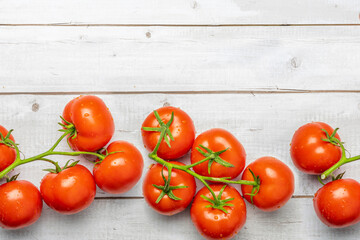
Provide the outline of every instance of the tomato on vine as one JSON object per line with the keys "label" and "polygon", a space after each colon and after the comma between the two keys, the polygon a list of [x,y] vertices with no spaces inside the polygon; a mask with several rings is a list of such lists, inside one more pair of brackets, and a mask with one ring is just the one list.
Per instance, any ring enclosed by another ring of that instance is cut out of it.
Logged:
{"label": "tomato on vine", "polygon": [[223,129],[215,128],[202,133],[196,138],[191,151],[191,164],[203,162],[193,167],[193,170],[197,173],[204,176],[219,177],[228,177],[232,179],[238,176],[243,170],[245,166],[246,156],[245,150],[239,141],[229,132]]}
{"label": "tomato on vine", "polygon": [[238,233],[245,223],[246,219],[246,206],[244,200],[236,189],[230,186],[221,184],[214,184],[210,186],[216,197],[215,199],[207,187],[203,187],[196,195],[192,204],[191,211],[191,219],[197,229],[201,235],[208,239],[229,239]]}
{"label": "tomato on vine", "polygon": [[0,125],[0,138],[1,136],[0,143],[0,172],[2,171],[9,166],[15,161],[16,157],[16,152],[14,148],[11,144],[15,144],[15,140],[11,134],[12,131],[7,131],[4,127]]}
{"label": "tomato on vine", "polygon": [[96,185],[93,176],[87,168],[75,162],[69,166],[65,165],[65,167],[61,169],[57,166],[55,170],[49,169],[50,172],[41,180],[40,191],[42,196],[46,204],[51,208],[60,213],[68,215],[77,213],[87,208],[94,200],[96,192]]}
{"label": "tomato on vine", "polygon": [[328,169],[339,161],[342,155],[342,151],[340,147],[328,141],[323,140],[329,137],[335,138],[341,141],[339,136],[337,133],[337,129],[333,130],[328,124],[321,122],[313,122],[304,125],[297,130],[292,138],[290,151],[291,157],[295,166],[301,171],[308,174],[318,175]]}
{"label": "tomato on vine", "polygon": [[188,152],[192,146],[195,138],[195,128],[192,119],[185,112],[178,108],[167,106],[158,109],[147,116],[142,125],[142,136],[143,142],[147,150],[151,152],[154,150],[161,137],[165,140],[160,143],[157,152],[158,156],[163,159],[168,160],[180,158]]}
{"label": "tomato on vine", "polygon": [[114,122],[111,113],[103,101],[103,100],[95,96],[88,95],[84,96],[80,96],[70,101],[65,107],[63,113],[63,123],[61,124],[64,128],[64,131],[72,130],[68,137],[68,142],[73,150],[78,151],[87,151],[91,152],[96,151],[104,147],[109,142],[113,135],[114,131]]}
{"label": "tomato on vine", "polygon": [[242,180],[255,181],[253,180],[259,181],[259,187],[254,187],[250,185],[241,185],[241,188],[243,195],[247,201],[254,204],[255,206],[264,211],[274,211],[282,207],[291,197],[294,191],[294,176],[290,168],[285,164],[279,160],[273,157],[262,157],[249,164],[246,168],[242,176]]}
{"label": "tomato on vine", "polygon": [[360,184],[356,181],[352,179],[339,179],[328,183],[318,190],[313,199],[313,203],[315,211],[320,220],[325,224],[330,227],[337,228],[341,228],[350,226],[360,222]]}
{"label": "tomato on vine", "polygon": [[105,154],[107,154],[103,160],[97,160],[101,163],[96,163],[93,169],[94,178],[96,183],[100,188],[106,192],[114,194],[118,194],[126,192],[130,190],[139,180],[142,174],[143,166],[144,165],[142,156],[138,149],[132,144],[125,141],[115,141],[110,144],[107,148]]}
{"label": "tomato on vine", "polygon": [[27,181],[23,180],[14,180],[1,185],[0,188],[0,227],[7,229],[16,229],[23,228],[29,226],[37,221],[41,214],[43,205],[41,196],[39,190],[31,183]]}
{"label": "tomato on vine", "polygon": [[[189,205],[195,194],[196,190],[196,183],[194,177],[183,171],[176,169],[169,169],[159,164],[155,164],[150,167],[143,182],[143,194],[146,201],[154,210],[163,215],[173,215],[182,211]],[[182,163],[178,162],[170,162],[168,163],[181,166],[186,166]]]}

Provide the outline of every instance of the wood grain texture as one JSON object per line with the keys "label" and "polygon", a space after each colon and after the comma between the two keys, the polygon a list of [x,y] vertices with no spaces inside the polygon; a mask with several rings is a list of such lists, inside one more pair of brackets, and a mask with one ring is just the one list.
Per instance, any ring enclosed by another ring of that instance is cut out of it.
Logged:
{"label": "wood grain texture", "polygon": [[[28,157],[48,149],[60,135],[57,123],[66,103],[79,93],[95,93],[105,101],[114,116],[116,128],[113,140],[121,139],[134,143],[142,153],[145,163],[144,175],[151,162],[141,141],[140,128],[142,121],[152,110],[165,105],[179,106],[192,117],[198,134],[212,127],[222,127],[233,133],[243,144],[247,153],[247,164],[262,156],[271,155],[285,162],[294,171],[296,183],[294,196],[283,208],[273,213],[264,213],[248,205],[247,223],[235,239],[351,239],[358,239],[360,232],[359,224],[345,229],[329,229],[318,220],[312,207],[312,197],[320,185],[314,177],[300,173],[292,164],[289,154],[289,144],[294,131],[303,124],[313,121],[323,121],[340,128],[339,134],[353,156],[360,153],[359,125],[360,115],[360,27],[360,2],[356,0],[291,0],[221,0],[162,0],[104,1],[66,0],[59,2],[43,0],[0,0],[0,116],[0,125],[15,129],[14,136],[24,154]],[[159,215],[149,208],[142,197],[141,180],[130,192],[120,195],[108,195],[98,189],[96,200],[90,208],[74,216],[59,215],[45,205],[42,218],[31,227],[16,231],[0,230],[0,240],[70,239],[87,240],[107,239],[201,239],[190,219],[189,210],[170,218]],[[19,167],[15,172],[21,172],[20,178],[29,180],[38,186],[45,173],[40,170],[50,165],[37,162]],[[347,171],[345,176],[360,180],[360,161],[340,168]],[[92,165],[83,157],[74,157],[91,169]],[[59,150],[69,151],[68,145],[64,142],[59,145]],[[69,157],[53,157],[54,160],[65,162]],[[180,161],[189,162],[189,154]]]}
{"label": "wood grain texture", "polygon": [[[45,208],[41,217],[38,222],[28,228],[16,231],[0,231],[0,239],[7,239],[26,240],[49,239],[68,239],[89,240],[108,239],[106,240],[131,239],[156,239],[160,240],[164,239],[203,239],[194,227],[190,218],[189,209],[177,215],[170,217],[162,216],[151,210],[143,199],[121,200],[117,199],[96,200],[87,210],[72,216],[65,216],[58,214],[46,207]],[[358,239],[360,232],[359,224],[346,229],[330,229],[318,220],[313,209],[312,203],[312,199],[291,199],[284,207],[277,211],[272,213],[266,213],[254,208],[247,203],[247,220],[245,226],[234,239],[254,239],[258,240],[279,239],[307,239],[311,240],[330,239],[342,239],[353,240]]]}
{"label": "wood grain texture", "polygon": [[249,0],[224,0],[220,1],[214,0],[144,0],[122,1],[111,0],[105,1],[95,0],[91,1],[81,0],[76,1],[66,0],[59,2],[53,2],[45,0],[34,0],[30,2],[25,0],[1,0],[0,5],[0,24],[176,24],[184,24],[195,25],[204,24],[208,25],[231,24],[360,24],[359,14],[360,8],[359,0],[319,0],[315,1],[309,0],[293,0],[289,1],[277,0],[272,1],[262,0],[255,1]]}
{"label": "wood grain texture", "polygon": [[[356,127],[359,121],[360,115],[359,93],[298,93],[296,94],[176,94],[123,94],[99,95],[106,103],[110,109],[115,120],[116,131],[113,140],[123,140],[130,141],[141,150],[145,161],[145,172],[152,161],[147,156],[147,152],[143,146],[140,134],[140,126],[147,115],[153,110],[165,104],[180,107],[192,117],[198,134],[208,129],[215,127],[225,128],[234,134],[244,146],[247,154],[247,164],[262,156],[274,156],[286,163],[294,172],[296,181],[295,190],[295,196],[312,196],[320,186],[315,177],[302,174],[294,167],[289,154],[289,146],[292,136],[296,129],[307,122],[316,121],[324,121],[334,127],[340,127],[340,136],[347,144],[348,150],[355,155],[360,153],[360,145],[359,132]],[[2,102],[7,102],[0,106],[1,125],[15,129],[14,136],[26,156],[32,156],[48,149],[60,135],[57,131],[58,116],[62,113],[63,107],[75,96],[49,95],[7,95],[1,97]],[[37,187],[43,175],[41,169],[46,168],[49,163],[34,163],[17,167],[21,173],[20,178],[31,180]],[[98,192],[98,197],[142,197],[141,180],[134,189],[123,195],[110,195]],[[349,166],[345,166],[340,169],[346,170],[346,177],[352,177],[360,181],[360,162],[354,162]],[[59,146],[60,150],[69,150],[65,141]],[[55,160],[65,162],[69,157],[59,157]],[[91,169],[92,164],[84,160],[84,164]],[[34,113],[33,108],[34,103],[38,105],[38,110]],[[188,155],[181,161],[188,161]]]}
{"label": "wood grain texture", "polygon": [[298,91],[309,90],[360,91],[359,77],[360,73],[360,28],[344,26],[340,27],[224,27],[220,28],[188,27],[56,27],[0,27],[0,93],[29,92],[167,92],[176,91],[188,92],[197,91]]}

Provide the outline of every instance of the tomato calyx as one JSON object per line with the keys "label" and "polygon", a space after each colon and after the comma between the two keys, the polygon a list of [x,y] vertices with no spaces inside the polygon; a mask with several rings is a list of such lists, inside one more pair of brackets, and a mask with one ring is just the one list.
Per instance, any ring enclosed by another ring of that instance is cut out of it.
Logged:
{"label": "tomato calyx", "polygon": [[[208,148],[200,144],[199,146],[201,147],[201,148],[196,147],[196,150],[205,157],[205,158],[195,164],[198,164],[203,162],[208,161],[208,173],[210,174],[212,164],[215,162],[225,167],[234,167],[234,165],[222,159],[219,155],[223,153],[229,149],[230,148],[227,148],[223,150],[215,152]],[[205,152],[201,149],[202,148],[205,150],[208,152]]]}
{"label": "tomato calyx", "polygon": [[8,183],[14,181],[16,181],[18,177],[20,174],[19,172],[18,174],[14,175],[11,177],[6,176],[6,182]]}
{"label": "tomato calyx", "polygon": [[164,180],[164,185],[162,186],[154,184],[152,185],[156,188],[162,191],[161,192],[155,203],[159,203],[164,196],[166,195],[173,200],[183,200],[180,198],[175,196],[172,190],[177,189],[184,188],[188,188],[188,186],[170,186],[170,182],[172,170],[172,167],[168,167],[168,179],[166,179],[163,172],[164,168],[164,164],[161,172],[162,179]]}
{"label": "tomato calyx", "polygon": [[[64,170],[75,166],[79,163],[79,159],[78,161],[75,161],[72,159],[68,160],[64,166],[64,167],[61,168],[58,163],[58,162],[53,161],[49,159],[43,158],[42,158],[38,160],[41,160],[46,161],[51,163],[56,167],[53,169],[51,168],[47,169],[43,169],[43,171],[46,171],[51,173],[55,173],[55,174],[59,173]],[[74,161],[70,164],[69,165],[70,161]]]}
{"label": "tomato calyx", "polygon": [[227,214],[228,214],[228,211],[223,207],[228,206],[230,207],[235,205],[232,204],[227,202],[234,200],[234,198],[221,199],[223,193],[227,185],[224,185],[221,189],[217,197],[216,195],[213,200],[203,195],[200,195],[200,197],[209,202],[211,203],[205,207],[207,208],[211,208],[210,207],[214,209],[218,209],[222,211]]}
{"label": "tomato calyx", "polygon": [[75,125],[70,122],[66,120],[61,116],[60,117],[63,122],[58,122],[58,123],[63,129],[58,130],[61,132],[67,133],[69,134],[67,140],[67,142],[70,148],[71,148],[71,146],[69,142],[69,138],[75,139],[77,136],[77,132],[75,126]]}
{"label": "tomato calyx", "polygon": [[97,153],[102,156],[104,157],[101,159],[97,159],[96,161],[92,162],[94,161],[90,161],[96,165],[97,164],[101,164],[106,157],[113,154],[118,153],[122,153],[125,151],[114,151],[109,153],[107,149],[100,149]]}
{"label": "tomato calyx", "polygon": [[332,181],[336,181],[337,180],[342,179],[346,171],[344,171],[344,172],[339,174],[336,176],[333,175],[332,177]]}
{"label": "tomato calyx", "polygon": [[151,127],[143,127],[141,128],[145,131],[149,131],[160,132],[160,137],[158,143],[154,149],[152,153],[156,153],[162,140],[164,139],[164,140],[170,149],[171,147],[169,139],[174,142],[174,138],[169,128],[171,125],[174,119],[174,112],[171,113],[171,117],[169,121],[165,124],[160,117],[157,111],[155,109],[153,112],[155,117],[157,120],[160,126],[160,127],[155,128]]}
{"label": "tomato calyx", "polygon": [[[341,148],[342,154],[342,155],[339,161],[331,167],[322,173],[320,177],[318,177],[319,181],[319,182],[323,184],[321,180],[323,180],[330,176],[334,179],[334,177],[332,173],[341,166],[347,163],[352,162],[358,160],[360,160],[360,155],[348,158],[346,155],[347,150],[346,150],[344,146],[344,142],[342,142],[338,139],[335,136],[335,135],[339,128],[336,128],[332,134],[330,136],[329,133],[324,129],[320,129],[325,132],[326,136],[327,137],[322,139],[322,140],[330,143]],[[340,179],[345,174],[343,173],[335,177],[335,179]],[[340,178],[338,178],[339,176],[340,175]]]}
{"label": "tomato calyx", "polygon": [[[346,171],[345,171],[341,173],[335,176],[336,175],[331,174],[332,181],[334,181],[342,179]],[[322,180],[320,176],[317,176],[318,181],[323,185],[326,185]]]}
{"label": "tomato calyx", "polygon": [[18,144],[17,145],[14,141],[13,142],[10,138],[11,133],[15,130],[12,129],[11,130],[10,129],[5,137],[4,137],[2,133],[0,131],[0,143],[5,145],[11,148],[17,149],[16,148],[16,147]]}
{"label": "tomato calyx", "polygon": [[253,201],[253,197],[257,195],[260,189],[260,185],[261,181],[259,176],[255,176],[254,172],[249,168],[248,170],[249,170],[253,177],[255,182],[258,184],[254,186],[253,187],[251,193],[246,193],[246,195],[249,195],[251,200],[251,203],[254,204]]}
{"label": "tomato calyx", "polygon": [[330,136],[326,129],[320,129],[326,134],[326,138],[322,138],[321,140],[327,142],[328,142],[336,146],[341,147],[341,144],[344,144],[344,142],[342,142],[337,138],[335,136],[337,132],[339,129],[340,128],[336,128]]}

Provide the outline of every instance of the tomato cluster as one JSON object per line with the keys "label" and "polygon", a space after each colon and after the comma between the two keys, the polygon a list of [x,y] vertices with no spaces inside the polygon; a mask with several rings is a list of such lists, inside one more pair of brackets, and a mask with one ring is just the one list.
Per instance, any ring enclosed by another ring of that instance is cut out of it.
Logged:
{"label": "tomato cluster", "polygon": [[[144,145],[149,152],[149,157],[156,162],[148,169],[142,185],[145,201],[158,213],[169,216],[179,213],[191,205],[190,214],[194,225],[201,235],[209,239],[229,239],[235,236],[245,224],[247,211],[244,199],[249,203],[266,212],[278,210],[288,202],[294,191],[294,175],[288,166],[278,159],[268,156],[258,158],[246,166],[246,153],[244,147],[233,134],[224,129],[217,128],[209,129],[196,136],[193,120],[181,109],[167,106],[159,109],[148,115],[142,125],[141,132]],[[19,229],[33,224],[40,217],[44,201],[50,208],[62,214],[75,214],[89,207],[96,197],[96,185],[105,192],[113,194],[122,194],[134,187],[141,177],[144,164],[142,155],[134,145],[125,141],[114,141],[109,144],[113,136],[115,127],[113,117],[104,102],[96,96],[79,96],[68,103],[65,107],[60,121],[62,135],[49,150],[32,157],[21,159],[20,152],[11,131],[0,125],[0,179],[6,177],[8,181],[0,186],[0,227],[8,229]],[[334,177],[333,172],[343,164],[358,160],[360,156],[346,157],[345,149],[336,130],[321,122],[313,122],[300,127],[295,133],[291,142],[290,154],[294,164],[299,170],[305,173],[318,176],[320,182],[330,176],[334,179],[318,190],[313,199],[314,209],[320,220],[330,227],[338,228],[350,226],[360,222],[360,184],[352,179],[342,179],[343,174]],[[30,182],[16,179],[18,175],[8,178],[7,174],[16,167],[37,160],[45,161],[54,165],[42,179],[39,190]],[[68,161],[63,167],[46,157],[54,155],[76,156],[83,154],[97,156],[91,173],[84,165]],[[65,137],[72,151],[68,152],[61,152],[54,150]],[[190,164],[186,165],[178,160],[183,156],[188,157]],[[199,180],[204,186],[196,193],[197,187],[195,179]]]}
{"label": "tomato cluster", "polygon": [[[349,158],[346,157],[346,151],[341,141],[336,129],[331,128],[328,124],[321,122],[312,122],[300,127],[295,133],[292,139],[290,153],[295,166],[301,171],[308,174],[319,175],[319,179],[322,184],[322,180],[331,175],[334,170],[346,163],[360,159],[360,156]],[[356,181],[352,179],[342,179],[344,173],[337,176],[332,176],[334,180],[326,184],[316,192],[313,201],[315,211],[320,220],[329,227],[337,228],[341,228],[350,226],[360,222],[360,184]]]}
{"label": "tomato cluster", "polygon": [[[294,177],[291,169],[275,157],[262,157],[249,164],[244,172],[246,157],[245,149],[239,141],[229,132],[223,129],[216,128],[203,132],[195,138],[195,129],[192,119],[183,111],[178,108],[170,107],[163,107],[148,115],[142,125],[142,136],[145,147],[151,152],[148,156],[159,163],[150,167],[143,183],[143,190],[144,198],[151,207],[160,214],[171,215],[181,212],[193,201],[191,208],[191,218],[198,231],[208,239],[228,239],[232,237],[242,228],[246,220],[246,205],[242,197],[236,188],[229,185],[230,183],[242,184],[241,191],[247,201],[264,211],[274,211],[283,206],[291,197],[294,191]],[[191,164],[187,166],[175,160],[185,155],[191,150],[190,160]],[[199,179],[205,186],[195,196],[195,178]],[[243,172],[241,180],[233,179],[238,177]],[[207,181],[214,184],[209,185]]]}
{"label": "tomato cluster", "polygon": [[[61,123],[63,135],[50,150],[31,158],[25,159],[20,159],[19,151],[12,134],[0,125],[1,138],[0,147],[0,172],[7,172],[18,165],[37,160],[47,161],[54,164],[55,169],[46,169],[50,172],[43,177],[40,186],[40,191],[30,182],[22,180],[16,180],[15,176],[0,186],[0,226],[9,229],[16,229],[28,226],[35,222],[41,215],[43,200],[52,209],[62,214],[75,214],[89,207],[96,195],[96,185],[106,192],[115,194],[127,192],[137,183],[141,176],[143,168],[143,160],[142,156],[135,146],[125,141],[114,141],[104,151],[103,148],[112,138],[114,131],[114,123],[111,113],[103,101],[95,96],[79,96],[68,103],[64,109]],[[62,169],[57,163],[44,157],[51,155],[79,155],[81,154],[91,154],[99,157],[94,163],[93,174],[85,167],[75,162],[71,164],[67,163]],[[65,136],[72,150],[79,152],[57,152],[54,149]]]}

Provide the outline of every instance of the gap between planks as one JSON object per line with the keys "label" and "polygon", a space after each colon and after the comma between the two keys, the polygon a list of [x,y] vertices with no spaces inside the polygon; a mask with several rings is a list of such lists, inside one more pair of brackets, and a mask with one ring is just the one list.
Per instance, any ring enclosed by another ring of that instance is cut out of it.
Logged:
{"label": "gap between planks", "polygon": [[[116,199],[114,200],[131,199],[144,199],[144,197],[140,196],[136,197],[116,196],[112,197],[110,196],[108,197],[95,197],[95,200],[109,200]],[[294,195],[290,198],[297,199],[312,199],[313,197],[313,195]]]}
{"label": "gap between planks", "polygon": [[34,27],[56,27],[60,26],[62,27],[66,26],[71,27],[303,27],[309,27],[314,26],[316,27],[321,26],[325,27],[342,26],[348,26],[352,27],[356,26],[360,26],[360,24],[344,24],[340,23],[336,24],[92,24],[78,23],[74,23],[68,22],[70,23],[57,23],[39,24],[35,23],[19,24],[1,24],[0,22],[0,27],[4,26],[5,27],[27,27],[25,26]]}
{"label": "gap between planks", "polygon": [[82,95],[91,94],[101,95],[124,94],[132,95],[143,94],[283,94],[306,93],[310,93],[308,94],[315,93],[360,93],[360,90],[317,90],[295,89],[283,89],[277,88],[279,89],[259,90],[233,90],[211,91],[81,91],[59,92],[0,92],[0,96],[3,95],[79,95],[84,94]]}

